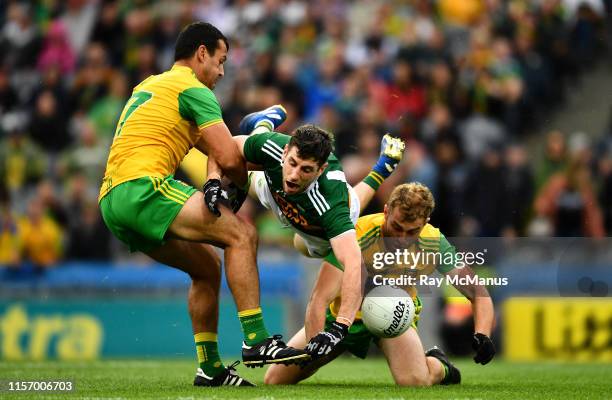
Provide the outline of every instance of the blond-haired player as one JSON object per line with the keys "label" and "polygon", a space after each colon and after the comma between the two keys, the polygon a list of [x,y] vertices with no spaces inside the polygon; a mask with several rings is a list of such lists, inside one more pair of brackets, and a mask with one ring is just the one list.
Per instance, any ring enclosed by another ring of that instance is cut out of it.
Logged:
{"label": "blond-haired player", "polygon": [[[384,353],[396,384],[406,386],[427,386],[435,384],[460,384],[461,376],[459,370],[453,365],[442,351],[436,347],[425,353],[417,331],[417,319],[422,306],[415,287],[406,287],[415,302],[417,314],[414,324],[400,337],[384,339],[374,337],[365,327],[358,316],[349,331],[348,335],[327,357],[314,361],[302,368],[298,366],[272,366],[266,373],[265,380],[266,384],[294,384],[311,376],[322,366],[347,351],[361,358],[366,357],[370,343],[374,341]],[[454,248],[439,230],[428,223],[435,205],[432,193],[424,185],[416,183],[398,185],[392,193],[382,213],[364,216],[358,219],[356,226],[363,257],[370,274],[374,272],[372,265],[374,253],[393,251],[400,246],[413,251],[435,252],[452,257],[438,257],[443,260],[454,259]],[[342,279],[342,267],[331,254],[323,262],[307,308],[304,327],[294,335],[288,344],[297,347],[305,346],[308,338],[332,321],[341,303],[339,296],[339,284]],[[476,351],[475,361],[484,364],[488,363],[495,354],[495,348],[489,337],[494,323],[494,309],[486,288],[479,286],[456,286],[473,303],[475,330],[473,346]],[[472,274],[469,267],[458,268],[451,262],[435,264],[422,263],[415,266],[417,274],[428,274],[436,270],[449,276]],[[375,272],[384,274],[411,273],[402,265],[391,265]]]}

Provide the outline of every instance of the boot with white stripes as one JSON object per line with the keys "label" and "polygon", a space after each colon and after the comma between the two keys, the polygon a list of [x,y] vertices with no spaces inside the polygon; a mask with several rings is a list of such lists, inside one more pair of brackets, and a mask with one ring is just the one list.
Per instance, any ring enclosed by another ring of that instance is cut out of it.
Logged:
{"label": "boot with white stripes", "polygon": [[251,113],[244,117],[239,124],[239,133],[242,135],[247,135],[269,131],[269,132],[273,131],[285,121],[287,117],[287,111],[282,105],[278,104],[263,110]]}
{"label": "boot with white stripes", "polygon": [[238,375],[235,368],[241,361],[237,361],[225,368],[224,372],[214,377],[210,377],[205,374],[201,368],[198,368],[194,382],[194,386],[207,386],[211,387],[222,386],[256,386]]}
{"label": "boot with white stripes", "polygon": [[242,354],[243,364],[248,367],[262,367],[267,364],[281,364],[285,365],[300,364],[310,359],[310,356],[302,349],[297,349],[287,346],[281,339],[283,335],[275,335],[249,347],[243,341]]}

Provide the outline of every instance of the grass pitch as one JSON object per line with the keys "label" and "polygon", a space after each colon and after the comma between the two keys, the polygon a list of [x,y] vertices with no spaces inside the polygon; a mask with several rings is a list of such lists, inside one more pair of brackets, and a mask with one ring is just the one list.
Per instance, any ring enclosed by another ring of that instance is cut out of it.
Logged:
{"label": "grass pitch", "polygon": [[[476,365],[470,360],[463,360],[456,363],[461,370],[463,383],[457,386],[437,386],[429,388],[401,388],[394,386],[384,358],[364,360],[341,358],[328,365],[312,378],[296,386],[262,386],[264,369],[250,370],[241,365],[237,369],[241,375],[260,386],[256,388],[201,388],[191,386],[195,370],[195,363],[191,361],[163,360],[121,360],[86,362],[0,362],[1,399],[30,399],[34,398],[55,399],[220,399],[376,399],[547,399],[612,399],[612,364],[554,364],[550,363],[522,364],[507,363],[497,359],[487,366]],[[74,380],[75,392],[65,393],[6,392],[7,380],[67,380]]]}

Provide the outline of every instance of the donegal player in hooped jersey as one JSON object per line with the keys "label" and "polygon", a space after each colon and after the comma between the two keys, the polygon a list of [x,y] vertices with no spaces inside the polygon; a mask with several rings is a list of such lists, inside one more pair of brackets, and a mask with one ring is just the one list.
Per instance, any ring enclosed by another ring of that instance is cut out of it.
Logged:
{"label": "donegal player in hooped jersey", "polygon": [[[259,302],[259,288],[256,261],[257,236],[254,228],[218,203],[222,193],[219,177],[221,172],[242,188],[247,182],[246,165],[221,116],[221,110],[212,90],[224,73],[223,67],[229,48],[227,40],[219,30],[207,23],[194,23],[183,29],[176,42],[174,66],[167,72],[147,78],[135,88],[119,119],[100,192],[99,201],[102,216],[109,229],[133,251],[142,251],[157,261],[179,269],[189,274],[192,281],[189,294],[189,311],[192,322],[199,366],[194,383],[199,386],[253,386],[238,376],[233,367],[224,367],[217,350],[218,297],[222,265],[210,243],[224,248],[226,276],[235,300],[244,335],[243,360],[246,365],[255,366],[271,363],[294,363],[310,358],[304,351],[287,347],[278,336],[270,336],[265,327]],[[209,174],[203,193],[173,178],[173,174],[188,151],[194,146],[215,159],[215,167]]]}
{"label": "donegal player in hooped jersey", "polygon": [[[400,273],[428,274],[436,270],[443,274],[464,276],[474,274],[469,267],[457,268],[452,262],[433,264],[439,260],[454,260],[454,248],[439,230],[428,223],[429,217],[434,207],[433,197],[429,189],[418,183],[402,184],[395,188],[382,213],[361,217],[356,225],[361,249],[370,274],[383,274],[388,277]],[[376,338],[366,330],[358,314],[345,339],[325,358],[314,361],[302,368],[295,366],[273,366],[266,373],[265,380],[266,384],[294,384],[311,376],[322,366],[347,351],[361,358],[365,358],[372,340],[378,345],[386,357],[396,384],[404,386],[427,386],[435,384],[458,384],[461,379],[460,372],[437,346],[425,353],[416,329],[422,305],[414,287],[405,287],[411,294],[416,306],[415,323],[403,334],[395,338]],[[288,343],[297,347],[306,344],[307,338],[322,327],[330,325],[342,302],[340,295],[340,283],[342,279],[342,266],[332,253],[323,263],[306,312],[305,325]],[[496,349],[489,337],[494,323],[493,305],[485,287],[468,285],[456,287],[473,303],[475,331],[473,344],[476,354],[474,359],[477,363],[486,364],[493,358]],[[441,253],[441,257],[423,258],[424,262],[417,265],[388,265],[382,270],[373,268],[374,254],[401,248],[416,252]]]}

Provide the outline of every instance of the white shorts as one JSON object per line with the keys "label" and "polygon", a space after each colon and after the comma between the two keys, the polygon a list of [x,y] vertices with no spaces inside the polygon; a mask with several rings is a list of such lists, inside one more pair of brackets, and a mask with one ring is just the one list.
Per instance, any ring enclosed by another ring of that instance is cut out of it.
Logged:
{"label": "white shorts", "polygon": [[[324,239],[307,234],[295,228],[286,218],[276,203],[269,188],[263,171],[251,171],[250,174],[251,185],[255,185],[255,191],[260,202],[265,208],[271,210],[281,224],[285,227],[290,227],[296,233],[303,238],[309,253],[313,257],[318,258],[322,258],[328,255],[331,250],[331,246],[329,240]],[[356,193],[352,187],[347,184],[350,200],[350,217],[353,224],[356,224],[359,217],[360,209],[360,202]]]}

